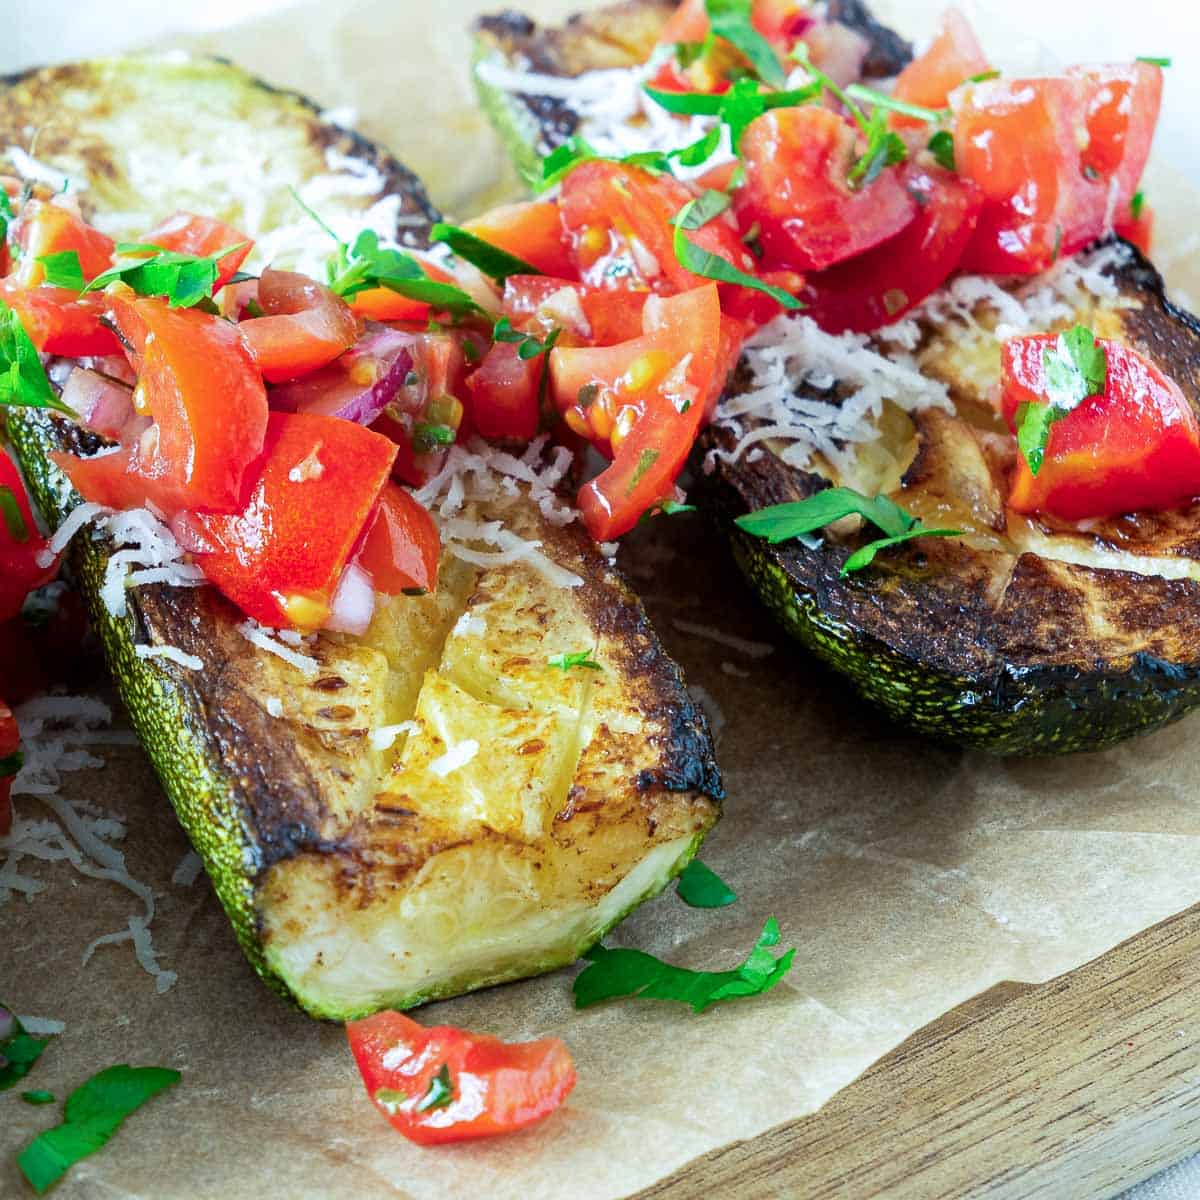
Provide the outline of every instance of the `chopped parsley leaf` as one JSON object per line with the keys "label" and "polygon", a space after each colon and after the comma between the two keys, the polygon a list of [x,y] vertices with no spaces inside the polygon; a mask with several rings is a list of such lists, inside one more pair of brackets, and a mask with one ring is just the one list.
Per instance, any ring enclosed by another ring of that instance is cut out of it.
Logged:
{"label": "chopped parsley leaf", "polygon": [[61,401],[49,382],[37,351],[25,330],[17,313],[0,300],[0,406],[47,408],[75,417],[75,413]]}
{"label": "chopped parsley leaf", "polygon": [[42,1105],[53,1103],[57,1097],[51,1092],[44,1089],[36,1089],[22,1092],[21,1099],[27,1103],[33,1105]]}
{"label": "chopped parsley leaf", "polygon": [[950,118],[951,114],[947,109],[937,110],[903,101],[884,93],[858,83],[852,83],[845,90],[848,97],[868,103],[876,109],[881,108],[924,121],[931,124],[937,124]]}
{"label": "chopped parsley leaf", "polygon": [[940,130],[933,134],[928,143],[927,148],[933,156],[938,165],[949,171],[956,171],[956,165],[953,136],[948,130]]}
{"label": "chopped parsley leaf", "polygon": [[212,299],[218,281],[220,261],[231,253],[245,247],[249,243],[243,242],[225,248],[209,256],[200,257],[163,249],[158,246],[142,243],[117,243],[116,254],[126,256],[136,256],[136,261],[110,268],[94,278],[81,289],[86,292],[99,290],[119,280],[139,295],[151,297],[166,297],[171,308],[194,307]]}
{"label": "chopped parsley leaf", "polygon": [[448,1064],[444,1064],[433,1078],[425,1095],[412,1110],[416,1113],[421,1113],[434,1109],[448,1106],[453,1101],[453,1089]]}
{"label": "chopped parsley leaf", "polygon": [[[37,1038],[29,1035],[11,1010],[0,1007],[0,1017],[6,1017],[9,1033],[0,1043],[0,1091],[11,1088],[28,1073],[49,1043],[49,1038]],[[0,761],[0,775],[5,774],[2,764],[19,757],[19,752]],[[16,774],[14,769],[6,774]]]}
{"label": "chopped parsley leaf", "polygon": [[1134,221],[1140,220],[1145,204],[1145,197],[1143,192],[1139,190],[1132,197],[1130,203],[1130,209],[1131,215]]}
{"label": "chopped parsley leaf", "polygon": [[49,286],[60,287],[82,293],[86,282],[84,278],[78,252],[69,250],[36,257],[35,261],[44,268],[44,283]]}
{"label": "chopped parsley leaf", "polygon": [[430,234],[430,241],[444,243],[460,258],[472,264],[485,274],[498,282],[502,282],[511,275],[539,275],[544,273],[528,262],[460,227],[440,222],[433,225]]}
{"label": "chopped parsley leaf", "polygon": [[747,533],[764,539],[773,545],[812,533],[849,515],[859,515],[882,532],[886,537],[868,543],[852,553],[847,559],[840,572],[843,577],[869,565],[880,550],[922,536],[961,536],[960,530],[927,528],[915,517],[885,496],[868,497],[849,487],[831,487],[802,500],[770,506],[742,516],[734,522]]}
{"label": "chopped parsley leaf", "polygon": [[603,666],[592,657],[595,652],[594,647],[592,651],[586,651],[563,653],[550,656],[547,661],[550,667],[562,670],[564,673],[575,667],[592,670],[601,670]]}
{"label": "chopped parsley leaf", "polygon": [[99,1072],[67,1097],[62,1123],[38,1135],[18,1156],[18,1167],[39,1196],[43,1194],[75,1163],[101,1149],[128,1117],[155,1095],[179,1081],[181,1072],[165,1068],[116,1065]]}
{"label": "chopped parsley leaf", "polygon": [[752,24],[752,0],[705,0],[705,8],[713,34],[729,42],[745,56],[761,79],[775,88],[782,87],[785,81],[785,72],[773,48]]}
{"label": "chopped parsley leaf", "polygon": [[1162,68],[1168,68],[1172,66],[1172,57],[1137,56],[1136,61],[1145,63]]}
{"label": "chopped parsley leaf", "polygon": [[736,901],[737,895],[718,875],[698,859],[692,858],[677,879],[677,894],[689,906],[699,908],[718,908],[728,906]]}
{"label": "chopped parsley leaf", "polygon": [[495,342],[516,344],[518,357],[526,361],[548,352],[553,348],[562,332],[560,328],[554,328],[544,340],[539,340],[535,335],[522,332],[513,328],[508,317],[501,317],[495,324],[492,335]]}
{"label": "chopped parsley leaf", "polygon": [[737,968],[721,972],[694,971],[672,965],[642,951],[626,948],[607,948],[599,944],[584,953],[590,964],[576,977],[573,987],[575,1006],[581,1008],[623,997],[677,1001],[688,1004],[698,1014],[716,1003],[764,993],[775,987],[791,968],[795,950],[791,949],[777,959],[769,950],[779,943],[780,933],[776,919],[769,918],[753,950]]}

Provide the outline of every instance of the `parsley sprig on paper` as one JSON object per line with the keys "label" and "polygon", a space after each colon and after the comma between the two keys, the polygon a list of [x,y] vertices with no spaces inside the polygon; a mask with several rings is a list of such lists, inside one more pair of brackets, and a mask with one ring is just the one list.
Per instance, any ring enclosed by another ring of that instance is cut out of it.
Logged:
{"label": "parsley sprig on paper", "polygon": [[747,533],[764,539],[773,545],[817,531],[846,516],[859,515],[886,535],[860,547],[848,557],[840,572],[843,577],[870,565],[880,551],[918,537],[933,536],[960,536],[962,531],[949,529],[931,529],[885,496],[868,497],[851,488],[832,487],[799,501],[769,506],[738,518],[735,523]]}

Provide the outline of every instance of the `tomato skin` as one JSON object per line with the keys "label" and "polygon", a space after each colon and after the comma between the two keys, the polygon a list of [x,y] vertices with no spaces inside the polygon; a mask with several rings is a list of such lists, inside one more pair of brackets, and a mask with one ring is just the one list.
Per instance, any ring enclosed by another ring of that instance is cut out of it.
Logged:
{"label": "tomato skin", "polygon": [[937,167],[923,168],[912,163],[905,171],[910,193],[924,197],[915,220],[900,233],[870,251],[809,277],[801,297],[808,307],[807,312],[826,332],[870,332],[898,319],[943,284],[956,267],[977,226],[984,198],[971,181]]}
{"label": "tomato skin", "polygon": [[[1104,395],[1089,398],[1051,427],[1042,468],[1035,477],[1021,456],[1015,469],[1008,504],[1020,513],[1040,512],[1069,521],[1177,507],[1200,496],[1200,423],[1177,384],[1134,350],[1115,342],[1099,339],[1107,359],[1107,381]],[[1055,334],[1011,339],[1002,350],[1002,412],[1013,431],[1021,404],[1045,401],[1047,393],[1043,353],[1057,342]]]}
{"label": "tomato skin", "polygon": [[[989,72],[990,64],[966,17],[958,9],[949,9],[942,16],[939,34],[924,53],[906,66],[897,78],[892,94],[896,99],[937,110],[944,109],[953,90],[972,77]],[[924,121],[898,113],[891,113],[889,121],[892,128],[924,128]]]}
{"label": "tomato skin", "polygon": [[[694,289],[708,282],[680,265],[674,253],[672,217],[699,194],[678,180],[614,162],[592,160],[578,165],[564,180],[559,204],[562,223],[570,238],[577,276],[591,287],[622,290],[650,289],[663,294]],[[746,273],[754,274],[755,260],[742,243],[734,225],[723,215],[687,235],[697,246],[721,256]]]}
{"label": "tomato skin", "polygon": [[237,327],[267,382],[282,382],[296,378],[330,363],[353,344],[358,334],[358,319],[348,305],[329,289],[302,274],[268,269],[259,280],[259,302],[266,315],[241,322]]}
{"label": "tomato skin", "polygon": [[15,311],[34,345],[45,353],[70,357],[101,357],[124,352],[114,333],[99,323],[99,319],[111,306],[107,297],[99,294],[80,295],[65,288],[43,286],[26,289],[0,280],[0,298]]}
{"label": "tomato skin", "polygon": [[371,518],[366,535],[355,561],[370,575],[376,590],[391,595],[417,589],[430,593],[436,589],[441,537],[430,513],[406,490],[390,482],[384,485],[375,515]]}
{"label": "tomato skin", "polygon": [[[611,540],[632,528],[643,513],[669,495],[722,380],[717,378],[718,364],[732,342],[724,336],[717,286],[710,285],[646,304],[643,337],[607,349],[554,349],[550,367],[560,407],[568,404],[567,423],[575,432],[580,417],[591,422],[591,436],[608,437],[613,450],[613,463],[581,489],[577,500],[587,526],[595,541]],[[594,384],[600,391],[584,414],[577,404],[581,386]],[[609,429],[596,425],[598,415],[603,417]]]}
{"label": "tomato skin", "polygon": [[204,548],[196,556],[207,578],[246,613],[267,625],[317,629],[328,617],[335,590],[389,476],[397,448],[385,438],[354,423],[336,417],[271,412],[248,503],[238,514],[195,514],[190,521]]}
{"label": "tomato skin", "polygon": [[58,572],[57,559],[48,567],[38,566],[36,556],[47,548],[46,540],[40,536],[23,480],[11,456],[0,446],[0,485],[10,490],[23,520],[26,530],[26,540],[19,540],[10,533],[6,522],[0,517],[0,623],[18,615],[29,592],[51,581]]}
{"label": "tomato skin", "polygon": [[[510,1133],[541,1120],[565,1101],[577,1079],[567,1047],[557,1037],[512,1044],[449,1026],[424,1027],[401,1013],[385,1012],[346,1025],[349,1044],[369,1096],[386,1120],[407,1139],[426,1146]],[[448,1105],[414,1111],[444,1065],[448,1069],[453,1098]],[[389,1105],[375,1097],[381,1092],[405,1092],[413,1102]]]}
{"label": "tomato skin", "polygon": [[1149,204],[1143,203],[1139,216],[1135,218],[1130,214],[1127,221],[1123,222],[1118,220],[1115,224],[1115,231],[1138,248],[1143,255],[1150,256],[1152,248],[1155,222],[1155,212]]}
{"label": "tomato skin", "polygon": [[17,282],[23,287],[34,287],[46,277],[43,266],[35,261],[37,257],[68,251],[76,251],[85,280],[90,280],[111,266],[115,245],[113,240],[89,225],[71,210],[51,202],[31,200],[22,208],[18,236],[23,252],[16,274]]}
{"label": "tomato skin", "polygon": [[12,818],[10,793],[15,771],[10,771],[3,760],[8,759],[10,765],[20,746],[20,735],[15,718],[11,710],[4,701],[0,699],[0,837],[7,836],[11,830]]}
{"label": "tomato skin", "polygon": [[144,243],[159,246],[167,250],[206,258],[226,248],[245,242],[243,247],[223,256],[218,262],[218,277],[214,292],[227,284],[253,249],[253,242],[238,230],[214,218],[195,214],[180,210],[163,221],[141,239]]}
{"label": "tomato skin", "polygon": [[468,231],[522,259],[546,275],[559,277],[570,276],[573,270],[573,263],[568,242],[559,215],[558,205],[551,201],[528,201],[497,207],[463,225]]}
{"label": "tomato skin", "polygon": [[539,391],[545,364],[545,354],[526,360],[519,358],[517,344],[497,342],[489,349],[480,365],[466,378],[465,387],[470,397],[470,411],[476,430],[488,440],[514,440],[529,441],[536,435],[539,421]]}
{"label": "tomato skin", "polygon": [[846,179],[859,151],[855,130],[847,121],[827,109],[808,107],[775,109],[754,120],[742,135],[741,152],[746,178],[734,201],[742,228],[758,225],[761,244],[771,259],[798,271],[819,271],[868,250],[900,232],[916,215],[916,206],[895,167],[886,167],[871,184],[852,190]]}

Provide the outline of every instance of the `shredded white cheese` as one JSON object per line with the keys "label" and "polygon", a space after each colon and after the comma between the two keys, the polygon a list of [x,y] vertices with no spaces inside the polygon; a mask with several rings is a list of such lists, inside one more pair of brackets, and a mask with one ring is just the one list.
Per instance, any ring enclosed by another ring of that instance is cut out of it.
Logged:
{"label": "shredded white cheese", "polygon": [[486,620],[482,616],[466,611],[459,617],[452,630],[452,634],[459,637],[474,636],[481,637],[487,632]]}
{"label": "shredded white cheese", "polygon": [[55,192],[71,192],[76,193],[86,190],[86,182],[71,176],[46,163],[38,160],[22,148],[14,145],[10,145],[5,148],[4,155],[22,180],[45,183]]}
{"label": "shredded white cheese", "polygon": [[171,882],[177,886],[191,886],[203,871],[203,861],[195,851],[189,851],[179,862],[173,872]]}
{"label": "shredded white cheese", "polygon": [[31,1016],[19,1016],[18,1019],[26,1032],[34,1036],[54,1036],[63,1033],[67,1027],[65,1022],[57,1019]]}
{"label": "shredded white cheese", "polygon": [[393,725],[380,727],[372,732],[370,736],[372,747],[379,752],[389,749],[400,735],[417,732],[420,727],[416,721],[408,720]]}
{"label": "shredded white cheese", "polygon": [[280,718],[283,714],[283,706],[281,700],[277,697],[273,696],[265,697],[265,707],[268,714],[274,718]]}
{"label": "shredded white cheese", "polygon": [[753,659],[760,659],[770,656],[775,650],[774,646],[767,643],[746,639],[730,634],[711,626],[681,619],[673,619],[674,626],[683,632],[702,638],[738,651]]}
{"label": "shredded white cheese", "polygon": [[131,876],[121,852],[113,843],[125,837],[126,827],[122,819],[85,799],[68,798],[61,793],[64,773],[102,766],[104,761],[89,752],[87,746],[137,744],[132,731],[103,729],[111,722],[111,709],[96,698],[43,695],[20,706],[14,711],[21,734],[24,763],[12,785],[13,797],[33,796],[52,813],[52,819],[28,817],[23,804],[15,807],[12,831],[0,844],[0,905],[18,893],[30,898],[47,889],[43,881],[20,871],[24,859],[68,863],[81,875],[110,881],[124,888],[140,901],[145,912],[129,916],[127,928],[98,938],[84,951],[85,963],[99,945],[132,941],[138,962],[155,978],[157,992],[164,992],[174,984],[176,975],[159,967],[149,929],[156,909],[152,888]]}
{"label": "shredded white cheese", "polygon": [[263,626],[253,619],[249,618],[237,626],[238,632],[257,647],[272,654],[289,663],[307,677],[314,677],[320,668],[316,658],[302,654],[286,645],[282,641],[286,634],[294,631],[276,630]]}
{"label": "shredded white cheese", "polygon": [[142,659],[161,658],[174,662],[187,669],[195,671],[202,670],[204,665],[203,660],[197,656],[185,652],[175,646],[158,644],[154,645],[144,645],[140,644],[135,646],[135,653],[137,657]]}
{"label": "shredded white cheese", "polygon": [[443,778],[465,765],[475,758],[480,748],[479,742],[473,739],[466,739],[452,747],[444,754],[431,761],[429,765],[431,771],[438,776]]}

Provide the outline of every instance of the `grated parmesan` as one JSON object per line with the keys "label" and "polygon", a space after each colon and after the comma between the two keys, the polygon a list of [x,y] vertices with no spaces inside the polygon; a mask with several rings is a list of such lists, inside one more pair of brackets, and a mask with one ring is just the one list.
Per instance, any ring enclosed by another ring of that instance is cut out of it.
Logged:
{"label": "grated parmesan", "polygon": [[473,739],[466,739],[452,747],[444,754],[431,761],[429,765],[431,771],[436,775],[443,778],[462,767],[474,759],[478,753],[480,748],[479,742]]}
{"label": "grated parmesan", "polygon": [[204,663],[198,656],[187,653],[174,646],[166,645],[145,645],[139,644],[134,647],[136,656],[141,659],[162,658],[174,662],[187,669],[195,671],[203,669]]}
{"label": "grated parmesan", "polygon": [[462,614],[453,627],[452,634],[461,637],[472,636],[483,637],[487,628],[485,619],[481,616],[467,611]]}
{"label": "grated parmesan", "polygon": [[762,659],[774,653],[775,647],[771,644],[742,638],[708,625],[681,619],[673,619],[674,626],[683,632],[694,636],[704,638],[715,643],[738,651],[754,659]]}
{"label": "grated parmesan", "polygon": [[237,626],[238,631],[250,642],[259,648],[273,654],[293,666],[306,676],[310,678],[316,675],[319,669],[319,664],[315,658],[303,654],[283,643],[284,635],[295,631],[276,630],[263,626],[253,619],[249,618]]}
{"label": "grated parmesan", "polygon": [[203,871],[203,861],[195,851],[189,851],[179,862],[173,872],[171,879],[172,884],[179,886],[191,886]]}
{"label": "grated parmesan", "polygon": [[420,727],[416,721],[408,720],[393,725],[380,727],[372,732],[370,736],[372,747],[378,751],[385,751],[391,747],[399,735],[417,732]]}
{"label": "grated parmesan", "polygon": [[100,936],[84,950],[85,964],[99,946],[131,941],[139,964],[154,977],[157,991],[163,993],[175,983],[176,975],[159,967],[149,928],[155,913],[154,891],[129,873],[122,852],[113,844],[126,836],[124,821],[86,799],[72,799],[60,793],[64,773],[102,766],[104,761],[87,751],[90,745],[133,745],[137,740],[130,730],[106,731],[112,715],[108,706],[93,697],[41,696],[18,707],[15,714],[21,735],[24,762],[12,785],[13,797],[34,796],[51,812],[53,820],[26,816],[23,805],[15,810],[11,833],[0,842],[0,905],[19,893],[30,899],[47,888],[45,883],[20,871],[24,858],[45,862],[68,862],[79,874],[116,883],[142,902],[144,913],[130,915],[126,929]]}

